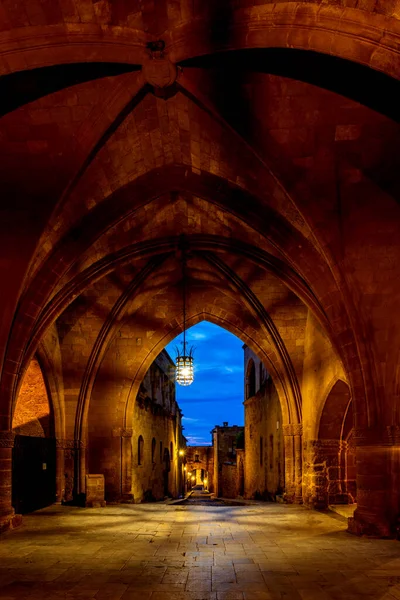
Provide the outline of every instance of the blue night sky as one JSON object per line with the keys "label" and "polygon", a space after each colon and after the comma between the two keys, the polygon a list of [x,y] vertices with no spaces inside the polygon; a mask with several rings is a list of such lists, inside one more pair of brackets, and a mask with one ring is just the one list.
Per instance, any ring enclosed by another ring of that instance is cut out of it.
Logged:
{"label": "blue night sky", "polygon": [[[244,359],[243,342],[235,336],[223,329],[211,323],[204,321],[186,330],[188,348],[195,345],[194,358],[194,383],[186,388],[176,384],[176,397],[183,414],[184,433],[189,445],[206,445],[211,444],[211,431],[215,425],[222,425],[223,421],[228,421],[230,425],[244,425],[244,408],[242,403],[244,399]],[[165,347],[172,359],[175,360],[177,346],[182,350],[183,335],[181,334]]]}

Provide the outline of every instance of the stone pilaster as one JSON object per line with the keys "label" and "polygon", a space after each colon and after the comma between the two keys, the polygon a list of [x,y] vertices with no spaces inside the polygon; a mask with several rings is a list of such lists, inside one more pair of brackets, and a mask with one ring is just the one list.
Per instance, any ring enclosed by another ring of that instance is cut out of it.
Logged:
{"label": "stone pilaster", "polygon": [[84,493],[85,488],[81,489],[81,470],[82,460],[85,461],[85,442],[75,439],[66,439],[58,438],[56,441],[56,499],[57,503],[64,502],[68,503],[77,500],[80,495]]}
{"label": "stone pilaster", "polygon": [[283,431],[285,450],[285,494],[288,501],[302,503],[302,423],[283,425]]}
{"label": "stone pilaster", "polygon": [[9,529],[14,528],[21,524],[22,520],[21,515],[16,515],[12,505],[12,449],[14,445],[14,435],[12,431],[0,431],[0,533]]}
{"label": "stone pilaster", "polygon": [[[113,438],[120,438],[120,454],[119,459],[120,467],[119,490],[115,489],[113,501],[118,501],[122,503],[132,503],[134,499],[132,492],[132,436],[133,434],[132,429],[120,428],[115,428],[113,431]],[[118,485],[116,480],[116,485]]]}

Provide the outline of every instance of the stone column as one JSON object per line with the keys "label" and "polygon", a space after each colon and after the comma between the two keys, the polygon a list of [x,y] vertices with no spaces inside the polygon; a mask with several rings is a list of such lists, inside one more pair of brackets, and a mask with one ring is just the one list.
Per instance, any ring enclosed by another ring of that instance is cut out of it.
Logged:
{"label": "stone column", "polygon": [[63,502],[72,502],[76,501],[77,491],[77,473],[76,456],[77,458],[76,443],[74,439],[66,439],[58,441],[63,450],[63,485],[64,489],[63,496]]}
{"label": "stone column", "polygon": [[86,494],[86,480],[87,468],[86,443],[82,441],[79,441],[79,445],[78,468],[78,494]]}
{"label": "stone column", "polygon": [[294,466],[295,488],[295,503],[302,503],[302,424],[293,424],[294,448]]}
{"label": "stone column", "polygon": [[285,453],[285,496],[289,502],[302,503],[302,423],[296,423],[283,426],[283,430]]}
{"label": "stone column", "polygon": [[21,524],[22,520],[21,515],[16,515],[12,505],[12,449],[14,445],[14,435],[12,431],[0,431],[0,533],[9,529],[16,527]]}
{"label": "stone column", "polygon": [[64,499],[65,493],[65,471],[64,448],[64,440],[60,439],[56,439],[56,503],[61,504]]}
{"label": "stone column", "polygon": [[121,471],[122,473],[121,492],[122,490],[121,498],[121,502],[130,503],[134,501],[134,498],[132,492],[132,470],[133,466],[132,443],[132,439],[133,433],[131,429],[121,429],[121,459],[122,467]]}
{"label": "stone column", "polygon": [[400,448],[400,428],[389,426],[385,431],[369,428],[355,428],[354,435],[356,446],[357,490],[357,508],[353,517],[349,519],[348,529],[350,533],[375,537],[391,537],[395,535],[400,511],[398,490],[395,489],[398,476],[396,471],[399,467],[397,459]]}
{"label": "stone column", "polygon": [[[119,438],[119,444],[120,448],[119,455],[119,475],[115,474],[115,479],[113,483],[114,490],[112,493],[112,498],[114,502],[130,503],[134,501],[132,490],[132,437],[133,433],[131,429],[119,428],[115,428],[113,431],[113,438]],[[105,482],[110,485],[111,482]],[[120,488],[117,490],[117,485]],[[118,470],[117,464],[116,469]]]}

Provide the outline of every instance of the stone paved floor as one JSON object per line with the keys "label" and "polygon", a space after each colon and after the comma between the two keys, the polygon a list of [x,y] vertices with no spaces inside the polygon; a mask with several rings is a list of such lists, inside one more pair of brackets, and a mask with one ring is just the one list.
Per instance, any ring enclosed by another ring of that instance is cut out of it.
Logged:
{"label": "stone paved floor", "polygon": [[52,507],[26,517],[22,527],[0,538],[0,598],[10,600],[16,598],[42,599],[151,600],[330,600],[400,599],[400,542],[360,539],[345,533],[345,520],[298,507],[271,504],[234,507],[150,504],[127,506],[110,506],[103,509],[87,509]]}

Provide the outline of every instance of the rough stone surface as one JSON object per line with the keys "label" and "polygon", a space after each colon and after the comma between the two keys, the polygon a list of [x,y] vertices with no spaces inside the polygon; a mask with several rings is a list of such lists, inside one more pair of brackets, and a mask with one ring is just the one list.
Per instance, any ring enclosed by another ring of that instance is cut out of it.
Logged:
{"label": "rough stone surface", "polygon": [[360,539],[345,534],[345,521],[340,518],[310,511],[300,507],[271,504],[229,507],[217,506],[168,506],[157,504],[106,507],[102,509],[49,508],[27,517],[22,527],[2,538],[0,549],[0,593],[3,598],[34,598],[46,596],[49,600],[83,598],[127,600],[279,600],[285,598],[300,600],[348,598],[352,600],[397,599],[400,589],[399,581],[400,547],[398,542]]}
{"label": "rough stone surface", "polygon": [[87,474],[86,477],[86,503],[85,503],[87,507],[96,507],[105,506],[104,491],[104,475],[100,474]]}
{"label": "rough stone surface", "polygon": [[255,498],[269,500],[275,500],[277,494],[282,495],[285,488],[285,471],[284,444],[282,428],[282,416],[278,394],[269,373],[265,369],[253,352],[245,348],[246,398],[244,403],[245,421],[244,481],[244,497],[249,498]]}
{"label": "rough stone surface", "polygon": [[212,438],[214,454],[214,489],[216,496],[228,498],[235,498],[240,493],[239,474],[239,470],[237,460],[237,453],[236,449],[238,440],[238,436],[244,434],[244,426],[230,425],[226,421],[222,426],[217,424],[212,431]]}

